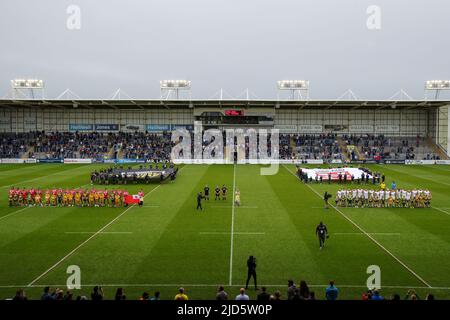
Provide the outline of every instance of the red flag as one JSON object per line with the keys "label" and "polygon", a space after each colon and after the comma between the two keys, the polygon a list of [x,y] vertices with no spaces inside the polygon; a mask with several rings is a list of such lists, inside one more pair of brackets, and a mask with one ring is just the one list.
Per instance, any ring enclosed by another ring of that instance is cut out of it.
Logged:
{"label": "red flag", "polygon": [[128,195],[127,197],[126,195],[124,199],[126,204],[139,204],[140,200],[141,202],[141,197],[138,195]]}

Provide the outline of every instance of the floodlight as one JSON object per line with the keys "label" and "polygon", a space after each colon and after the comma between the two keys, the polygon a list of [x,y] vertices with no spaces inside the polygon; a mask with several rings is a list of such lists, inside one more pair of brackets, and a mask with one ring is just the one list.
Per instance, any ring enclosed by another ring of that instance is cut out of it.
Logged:
{"label": "floodlight", "polygon": [[426,81],[425,89],[428,90],[450,90],[450,80],[428,80],[430,81]]}
{"label": "floodlight", "polygon": [[40,89],[44,88],[44,84],[43,80],[35,79],[15,79],[11,81],[13,90],[14,89]]}
{"label": "floodlight", "polygon": [[160,88],[163,89],[190,89],[191,85],[191,81],[187,80],[161,80],[160,83]]}
{"label": "floodlight", "polygon": [[281,90],[307,90],[309,87],[309,81],[303,80],[282,80],[278,81],[278,89]]}

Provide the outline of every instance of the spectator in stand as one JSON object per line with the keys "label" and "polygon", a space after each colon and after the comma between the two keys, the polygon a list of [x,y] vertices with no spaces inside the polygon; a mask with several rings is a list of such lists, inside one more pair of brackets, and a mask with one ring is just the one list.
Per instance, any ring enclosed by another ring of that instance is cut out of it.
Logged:
{"label": "spectator in stand", "polygon": [[223,286],[219,286],[218,291],[216,295],[216,300],[228,300],[228,294],[224,291],[224,287]]}
{"label": "spectator in stand", "polygon": [[161,292],[157,291],[153,294],[155,295],[149,300],[155,301],[160,300],[160,293]]}
{"label": "spectator in stand", "polygon": [[50,286],[49,288],[48,286],[44,288],[44,291],[41,297],[41,300],[46,301],[50,300],[54,300],[54,298],[50,293]]}
{"label": "spectator in stand", "polygon": [[417,294],[414,290],[408,290],[407,294],[405,295],[404,300],[420,300],[419,296]]}
{"label": "spectator in stand", "polygon": [[374,290],[373,292],[373,296],[372,296],[371,300],[380,301],[385,299],[380,295],[380,294],[378,290]]}
{"label": "spectator in stand", "polygon": [[235,300],[240,301],[246,301],[250,300],[249,296],[245,293],[245,289],[241,287],[239,295],[236,296]]}
{"label": "spectator in stand", "polygon": [[400,301],[400,296],[398,294],[394,294],[392,295],[390,300],[393,301]]}
{"label": "spectator in stand", "polygon": [[293,300],[296,294],[296,289],[297,289],[295,285],[293,280],[288,280],[288,287],[287,294],[288,300]]}
{"label": "spectator in stand", "polygon": [[95,301],[99,301],[104,299],[104,295],[103,292],[102,287],[96,286],[93,288],[93,292],[91,294],[91,300]]}
{"label": "spectator in stand", "polygon": [[140,298],[139,299],[139,300],[144,301],[150,300],[149,295],[147,292],[144,292]]}
{"label": "spectator in stand", "polygon": [[178,294],[175,296],[174,300],[182,301],[186,301],[189,300],[187,294],[186,296],[185,291],[183,287],[180,287],[179,290]]}
{"label": "spectator in stand", "polygon": [[12,299],[12,300],[19,301],[24,301],[28,300],[26,296],[25,291],[22,289],[18,289],[20,290],[17,290],[15,295]]}
{"label": "spectator in stand", "polygon": [[365,301],[371,300],[373,295],[372,290],[368,290],[368,291],[362,294],[362,300]]}
{"label": "spectator in stand", "polygon": [[434,301],[435,299],[433,294],[428,293],[425,299],[425,300],[430,301]]}
{"label": "spectator in stand", "polygon": [[278,301],[282,300],[281,297],[281,293],[280,291],[276,291],[270,296],[270,300],[273,301]]}
{"label": "spectator in stand", "polygon": [[315,293],[314,291],[310,291],[310,296],[308,300],[316,300]]}
{"label": "spectator in stand", "polygon": [[64,300],[68,301],[73,300],[73,292],[71,290],[67,290],[63,298],[63,300]]}
{"label": "spectator in stand", "polygon": [[116,301],[121,300],[126,300],[126,296],[125,296],[123,288],[119,288],[116,290],[115,299]]}
{"label": "spectator in stand", "polygon": [[337,300],[339,291],[335,286],[335,285],[334,281],[330,281],[329,285],[326,289],[325,296],[326,296],[326,300],[333,300],[331,301]]}
{"label": "spectator in stand", "polygon": [[311,295],[309,288],[306,282],[307,281],[302,280],[301,282],[300,280],[299,290],[299,294],[301,299],[308,300],[310,299]]}
{"label": "spectator in stand", "polygon": [[257,296],[257,300],[260,301],[269,301],[270,299],[270,295],[267,293],[266,288],[267,287],[261,287],[261,291]]}

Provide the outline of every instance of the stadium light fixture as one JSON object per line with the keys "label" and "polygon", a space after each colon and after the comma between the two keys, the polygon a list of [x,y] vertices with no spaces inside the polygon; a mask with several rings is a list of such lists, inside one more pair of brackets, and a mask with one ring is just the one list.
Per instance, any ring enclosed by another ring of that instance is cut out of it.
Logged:
{"label": "stadium light fixture", "polygon": [[15,89],[40,89],[44,88],[44,84],[43,80],[37,79],[13,79],[15,80],[11,80],[12,88]]}
{"label": "stadium light fixture", "polygon": [[173,89],[171,88],[178,89],[190,89],[191,85],[191,81],[187,80],[161,80],[160,83],[160,88],[163,89]]}
{"label": "stadium light fixture", "polygon": [[171,93],[175,93],[175,98],[178,99],[179,95],[179,90],[189,90],[190,92],[191,86],[191,81],[187,80],[161,80],[160,83],[161,99],[168,99],[171,95]]}
{"label": "stadium light fixture", "polygon": [[307,90],[309,87],[309,81],[303,80],[281,80],[279,81],[278,82],[278,89],[281,90],[296,90],[294,89],[301,90]]}
{"label": "stadium light fixture", "polygon": [[277,82],[278,90],[289,90],[291,93],[291,100],[295,100],[296,93],[298,93],[298,98],[301,99],[302,97],[302,92],[303,90],[306,94],[306,99],[309,99],[309,81],[305,80],[281,80]]}
{"label": "stadium light fixture", "polygon": [[435,100],[437,100],[439,96],[440,91],[445,90],[450,90],[450,80],[427,80],[425,84],[425,90],[428,91],[435,91]]}
{"label": "stadium light fixture", "polygon": [[39,79],[35,79],[29,78],[30,79],[21,78],[19,79],[15,79],[11,80],[11,85],[12,95],[14,99],[35,99],[35,93],[39,92],[40,98],[44,99],[44,81]]}
{"label": "stadium light fixture", "polygon": [[430,81],[426,81],[426,90],[450,90],[450,80],[428,80]]}

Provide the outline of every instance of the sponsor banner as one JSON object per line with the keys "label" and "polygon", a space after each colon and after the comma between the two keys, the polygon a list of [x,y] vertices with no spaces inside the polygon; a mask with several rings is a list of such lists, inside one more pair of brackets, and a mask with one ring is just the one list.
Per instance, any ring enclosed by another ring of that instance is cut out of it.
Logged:
{"label": "sponsor banner", "polygon": [[341,125],[329,124],[324,126],[325,130],[325,131],[330,132],[348,132],[349,128],[347,125]]}
{"label": "sponsor banner", "polygon": [[38,159],[37,162],[42,163],[63,163],[63,159]]}
{"label": "sponsor banner", "polygon": [[119,129],[119,125],[117,124],[95,124],[94,126],[94,130],[97,131],[118,131]]}
{"label": "sponsor banner", "polygon": [[117,163],[117,159],[106,159],[102,161],[104,162],[102,163],[114,164],[112,163]]}
{"label": "sponsor banner", "polygon": [[146,126],[146,130],[149,131],[157,132],[170,131],[170,125],[168,124],[149,124]]}
{"label": "sponsor banner", "polygon": [[[356,168],[336,168],[326,169],[318,168],[314,169],[302,168],[302,172],[306,174],[308,178],[312,178],[314,180],[317,178],[319,179],[321,176],[323,180],[328,180],[328,176],[331,175],[331,180],[335,181],[339,179],[339,174],[341,174],[342,179],[345,175],[347,178],[347,180],[351,180],[352,176],[356,179],[361,179],[362,174],[367,175],[368,173],[360,169]],[[369,178],[373,177],[369,174]]]}
{"label": "sponsor banner", "polygon": [[334,159],[330,162],[333,164],[342,164],[343,163],[341,159]]}
{"label": "sponsor banner", "polygon": [[298,125],[298,132],[303,133],[322,133],[323,131],[323,126],[321,125]]}
{"label": "sponsor banner", "polygon": [[438,165],[450,165],[450,160],[437,160],[434,162]]}
{"label": "sponsor banner", "polygon": [[63,163],[68,164],[90,164],[92,163],[92,159],[83,159],[69,158],[65,158],[63,161]]}
{"label": "sponsor banner", "polygon": [[189,131],[195,130],[194,129],[194,125],[190,124],[175,124],[171,125],[171,130],[184,129],[188,130]]}
{"label": "sponsor banner", "polygon": [[405,160],[405,164],[408,165],[432,165],[436,163],[436,160]]}
{"label": "sponsor banner", "polygon": [[145,131],[145,126],[140,124],[128,124],[126,125],[121,125],[120,127],[121,131],[126,132],[144,131]]}
{"label": "sponsor banner", "polygon": [[405,164],[405,161],[403,160],[385,160],[384,163],[387,164]]}
{"label": "sponsor banner", "polygon": [[126,158],[122,159],[118,159],[117,158],[116,163],[122,164],[127,163],[145,163],[146,161],[142,159],[129,159]]}
{"label": "sponsor banner", "polygon": [[374,130],[374,126],[372,125],[350,125],[349,128],[349,132],[356,133],[372,133]]}
{"label": "sponsor banner", "polygon": [[375,128],[375,132],[378,133],[393,133],[400,132],[400,126],[398,125],[376,125]]}
{"label": "sponsor banner", "polygon": [[91,124],[69,124],[69,130],[72,131],[92,131],[93,127],[93,125]]}
{"label": "sponsor banner", "polygon": [[1,158],[1,163],[8,164],[14,164],[25,163],[24,159],[8,158],[3,158],[2,160]]}
{"label": "sponsor banner", "polygon": [[273,120],[262,120],[257,123],[260,125],[272,126],[274,123],[274,121]]}
{"label": "sponsor banner", "polygon": [[28,164],[36,163],[38,161],[35,159],[24,159],[25,161],[24,162]]}
{"label": "sponsor banner", "polygon": [[278,129],[280,133],[297,133],[298,129],[297,125],[276,125],[275,124],[274,129]]}

